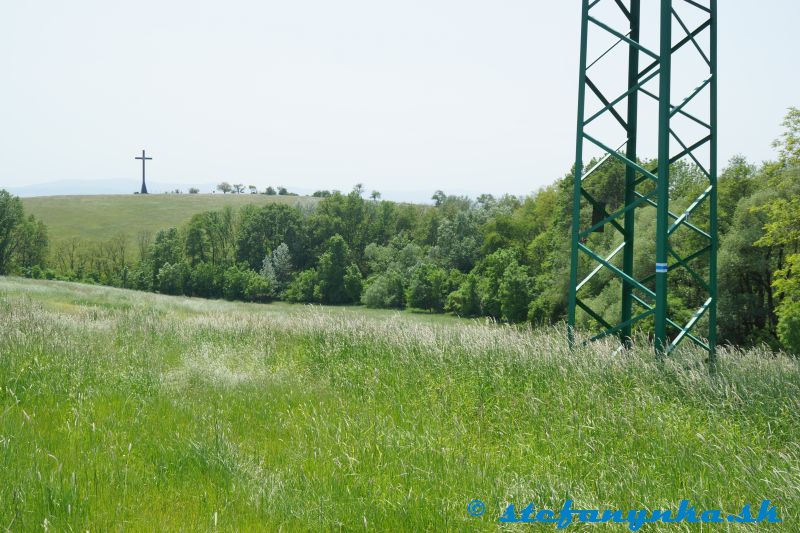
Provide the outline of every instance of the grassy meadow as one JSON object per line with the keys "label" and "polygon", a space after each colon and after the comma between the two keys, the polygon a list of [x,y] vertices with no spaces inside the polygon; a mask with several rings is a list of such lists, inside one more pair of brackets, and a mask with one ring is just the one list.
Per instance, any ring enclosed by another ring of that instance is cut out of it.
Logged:
{"label": "grassy meadow", "polygon": [[68,196],[49,196],[22,198],[26,214],[34,214],[47,225],[50,239],[55,244],[73,238],[78,238],[88,242],[104,242],[122,233],[127,234],[132,243],[140,231],[148,231],[154,234],[159,230],[179,226],[189,220],[194,214],[227,206],[237,209],[248,204],[263,205],[269,203],[286,203],[291,204],[316,202],[316,198],[291,196],[270,196],[258,194],[221,194],[80,195]]}
{"label": "grassy meadow", "polygon": [[[77,284],[0,277],[0,528],[11,530],[215,531],[220,530],[495,530],[500,512],[508,502],[558,508],[569,497],[582,508],[670,508],[686,497],[699,507],[738,511],[744,503],[772,499],[785,522],[771,530],[799,531],[800,511],[800,367],[796,360],[759,351],[722,350],[718,374],[710,378],[699,353],[688,349],[660,365],[646,348],[615,355],[612,345],[600,344],[572,352],[566,347],[562,330],[534,330],[452,318],[347,308],[246,304],[173,297]],[[467,503],[476,497],[486,502],[487,512],[481,519],[468,516]],[[684,523],[662,529],[677,532],[689,527]]]}

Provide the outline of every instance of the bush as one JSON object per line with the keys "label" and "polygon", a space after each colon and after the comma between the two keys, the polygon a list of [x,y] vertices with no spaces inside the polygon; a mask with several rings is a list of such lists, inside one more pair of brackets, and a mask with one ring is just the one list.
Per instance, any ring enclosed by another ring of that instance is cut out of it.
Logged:
{"label": "bush", "polygon": [[364,291],[361,299],[363,304],[371,308],[402,308],[405,303],[404,293],[405,289],[401,275],[395,271],[391,271],[384,274],[374,277],[371,282]]}
{"label": "bush", "polygon": [[249,277],[245,291],[245,296],[247,300],[257,302],[265,302],[270,300],[274,295],[274,286],[270,280],[252,271],[248,271],[248,275]]}
{"label": "bush", "polygon": [[286,289],[285,295],[286,299],[291,302],[303,302],[305,303],[317,301],[316,294],[316,289],[318,282],[318,275],[316,269],[310,269],[299,273]]}
{"label": "bush", "polygon": [[512,262],[516,262],[515,253],[507,249],[503,249],[497,251],[486,257],[481,267],[481,278],[479,284],[479,291],[481,298],[481,308],[483,313],[494,318],[498,319],[502,318],[502,304],[500,294],[500,283],[507,268]]}
{"label": "bush", "polygon": [[514,261],[506,268],[500,283],[499,292],[502,318],[509,322],[519,322],[523,321],[527,318],[530,301],[530,278],[524,268]]}
{"label": "bush", "polygon": [[346,269],[343,281],[344,287],[345,300],[344,303],[356,303],[360,301],[363,285],[361,273],[355,264],[350,264]]}
{"label": "bush", "polygon": [[281,243],[272,253],[267,253],[263,259],[260,274],[269,281],[273,288],[276,296],[282,295],[291,280],[293,269],[291,254],[288,247],[285,243]]}
{"label": "bush", "polygon": [[315,290],[315,295],[322,303],[329,304],[355,303],[359,301],[362,287],[361,275],[356,265],[349,260],[350,250],[343,238],[337,234],[328,240],[327,249],[320,258],[318,269],[318,284]]}
{"label": "bush", "polygon": [[234,265],[225,270],[223,277],[223,295],[225,299],[232,300],[243,300],[246,296],[246,292],[250,279],[249,270],[238,265]]}
{"label": "bush", "polygon": [[209,298],[221,297],[222,293],[223,276],[224,271],[220,268],[210,263],[199,263],[191,270],[190,279],[190,290],[192,295]]}
{"label": "bush", "polygon": [[158,292],[170,295],[182,295],[187,287],[187,283],[189,276],[188,266],[183,261],[175,264],[165,263],[159,270],[157,276],[157,284]]}
{"label": "bush", "polygon": [[271,261],[276,282],[276,290],[280,292],[284,291],[291,280],[293,269],[292,257],[289,248],[286,243],[282,243],[271,253]]}
{"label": "bush", "polygon": [[[144,291],[152,291],[153,289],[152,269],[150,265],[141,262],[137,267],[133,268],[128,274],[128,286],[133,289]],[[69,278],[77,278],[77,275],[73,273]]]}
{"label": "bush", "polygon": [[42,279],[42,271],[40,265],[35,265],[31,267],[23,269],[24,277],[35,279]]}
{"label": "bush", "polygon": [[787,350],[795,355],[800,356],[800,301],[783,302],[779,309],[779,320],[777,328],[778,336],[782,344]]}
{"label": "bush", "polygon": [[480,296],[478,289],[478,277],[474,274],[469,274],[462,282],[458,289],[450,294],[447,301],[447,309],[459,316],[468,317],[475,317],[481,315]]}
{"label": "bush", "polygon": [[413,269],[406,296],[407,302],[410,307],[432,311],[441,312],[444,307],[444,296],[446,288],[447,274],[443,269],[434,265],[427,263],[422,263]]}

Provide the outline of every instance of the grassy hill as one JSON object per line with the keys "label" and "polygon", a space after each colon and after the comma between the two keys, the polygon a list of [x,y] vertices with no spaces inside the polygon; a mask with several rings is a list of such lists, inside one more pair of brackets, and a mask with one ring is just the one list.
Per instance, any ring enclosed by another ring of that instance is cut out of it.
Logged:
{"label": "grassy hill", "polygon": [[[581,509],[676,508],[683,498],[702,509],[736,512],[745,504],[773,499],[784,522],[770,530],[795,532],[800,515],[800,367],[797,360],[762,352],[721,351],[718,375],[710,378],[699,354],[688,350],[662,364],[654,362],[649,347],[614,356],[612,346],[599,344],[573,352],[566,347],[563,330],[532,330],[457,320],[430,322],[409,314],[336,308],[245,304],[171,297],[84,285],[0,278],[0,473],[0,523],[11,530],[290,530],[497,530],[500,513],[508,503],[558,509],[568,497]],[[478,497],[486,503],[485,516],[469,516],[466,504]],[[686,523],[658,530],[689,530]]]}
{"label": "grassy hill", "polygon": [[297,203],[309,203],[317,200],[309,197],[254,195],[248,194],[196,194],[154,194],[150,195],[98,195],[31,197],[22,199],[26,212],[33,214],[47,224],[52,242],[56,243],[76,236],[86,241],[103,242],[123,232],[133,240],[140,231],[149,231],[153,233],[157,230],[180,225],[199,212],[231,206],[237,209],[246,204],[262,205],[270,202]]}

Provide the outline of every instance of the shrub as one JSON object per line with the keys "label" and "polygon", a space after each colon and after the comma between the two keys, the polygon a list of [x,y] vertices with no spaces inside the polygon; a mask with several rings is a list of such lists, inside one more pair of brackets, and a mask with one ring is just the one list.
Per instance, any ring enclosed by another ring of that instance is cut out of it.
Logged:
{"label": "shrub", "polygon": [[350,250],[343,238],[337,234],[330,238],[327,244],[327,249],[320,258],[318,269],[318,284],[315,290],[315,295],[322,303],[333,304],[353,303],[359,301],[362,287],[360,272],[355,264],[349,261]]}
{"label": "shrub", "polygon": [[800,301],[783,302],[779,309],[779,320],[777,328],[778,336],[784,347],[789,351],[795,355],[800,355]]}
{"label": "shrub", "polygon": [[414,308],[440,312],[444,307],[444,294],[446,289],[447,273],[439,267],[428,263],[422,263],[413,269],[406,296],[407,302],[409,306]]}
{"label": "shrub", "polygon": [[361,294],[363,286],[362,277],[358,267],[354,264],[350,264],[346,269],[343,281],[345,298],[344,303],[356,303],[360,301]]}
{"label": "shrub", "polygon": [[[140,263],[138,266],[129,271],[128,276],[128,286],[133,289],[144,291],[153,291],[153,285],[152,270],[151,266],[145,263]],[[71,273],[70,280],[79,278],[76,274]]]}
{"label": "shrub", "polygon": [[176,295],[183,294],[189,275],[187,264],[180,262],[175,264],[165,263],[159,270],[157,276],[157,287],[159,292],[163,294]]}
{"label": "shrub", "polygon": [[272,253],[267,253],[263,260],[260,274],[270,281],[276,295],[281,295],[285,290],[291,280],[293,268],[292,263],[291,254],[288,247],[285,243],[281,243]]}
{"label": "shrub", "polygon": [[395,271],[391,271],[384,274],[374,277],[362,294],[362,303],[371,308],[403,308],[405,301],[404,293],[405,289],[401,275]]}
{"label": "shrub", "polygon": [[235,265],[225,270],[223,277],[223,297],[229,300],[243,300],[246,296],[246,292],[250,278],[248,269]]}
{"label": "shrub", "polygon": [[481,267],[482,274],[479,284],[479,291],[481,298],[481,308],[483,313],[487,315],[498,319],[502,317],[502,304],[500,294],[500,283],[506,269],[511,263],[516,261],[514,252],[507,249],[503,249],[497,251],[486,257]]}
{"label": "shrub", "polygon": [[285,295],[286,299],[291,302],[313,302],[318,301],[315,294],[318,281],[318,275],[316,269],[310,269],[299,273],[286,289]]}
{"label": "shrub", "polygon": [[192,295],[210,298],[215,297],[220,297],[222,294],[222,287],[224,270],[210,263],[198,263],[191,271],[190,276],[190,289]]}
{"label": "shrub", "polygon": [[479,316],[481,314],[480,299],[480,295],[478,289],[478,277],[474,274],[469,274],[462,282],[458,289],[450,294],[447,301],[447,309],[460,316],[469,317]]}
{"label": "shrub", "polygon": [[276,290],[282,292],[291,280],[293,270],[292,257],[287,243],[282,243],[271,253],[271,261],[276,282]]}
{"label": "shrub", "polygon": [[274,286],[272,282],[266,278],[252,271],[248,271],[248,278],[247,285],[245,289],[245,298],[250,301],[261,302],[269,301],[274,296]]}
{"label": "shrub", "polygon": [[511,262],[506,269],[501,280],[499,290],[502,318],[509,322],[517,322],[524,321],[527,317],[530,300],[530,278],[524,268],[515,261]]}

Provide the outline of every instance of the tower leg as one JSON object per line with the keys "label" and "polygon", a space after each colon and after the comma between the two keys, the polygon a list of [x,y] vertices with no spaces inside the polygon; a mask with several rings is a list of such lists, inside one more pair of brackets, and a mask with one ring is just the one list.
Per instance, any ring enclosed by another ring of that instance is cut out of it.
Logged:
{"label": "tower leg", "polygon": [[709,199],[709,232],[711,236],[709,264],[709,293],[711,300],[709,308],[708,342],[709,348],[709,362],[712,367],[716,362],[717,322],[717,266],[718,244],[718,223],[717,216],[718,200],[717,177],[718,173],[717,156],[717,52],[717,0],[710,0],[710,18],[711,22],[710,29],[711,34],[710,43],[710,71],[711,75],[710,90],[710,123],[711,129],[709,178],[712,189]]}
{"label": "tower leg", "polygon": [[[631,161],[636,161],[637,157],[638,99],[639,90],[634,90],[628,95],[627,130],[628,138],[627,142],[626,157]],[[635,219],[635,210],[631,210],[625,213],[624,222],[624,234],[625,246],[623,252],[623,272],[634,278],[633,265],[634,259]],[[632,330],[630,323],[633,316],[633,285],[623,278],[622,289],[621,323],[628,324],[620,330],[620,339],[626,346],[630,345]],[[629,59],[628,90],[633,89],[639,82],[639,49],[633,46],[629,46]],[[630,37],[632,41],[639,42],[640,38],[640,0],[631,0],[630,15]],[[626,166],[625,191],[625,205],[630,205],[636,200],[635,191],[636,170],[630,166]]]}
{"label": "tower leg", "polygon": [[580,63],[578,105],[578,117],[573,196],[571,234],[570,290],[568,304],[568,338],[570,346],[574,345],[574,331],[576,320],[577,286],[580,221],[581,186],[581,180],[583,172],[583,132],[585,116],[586,72],[588,44],[589,0],[582,0],[581,35]]}
{"label": "tower leg", "polygon": [[668,279],[667,268],[668,258],[669,200],[670,146],[670,120],[671,112],[670,99],[671,95],[672,25],[672,0],[661,0],[659,89],[658,167],[656,233],[656,256],[655,260],[656,284],[655,326],[655,348],[658,354],[665,355],[669,345],[666,326],[668,314],[667,303]]}

